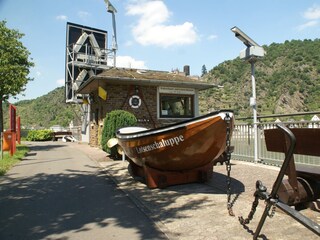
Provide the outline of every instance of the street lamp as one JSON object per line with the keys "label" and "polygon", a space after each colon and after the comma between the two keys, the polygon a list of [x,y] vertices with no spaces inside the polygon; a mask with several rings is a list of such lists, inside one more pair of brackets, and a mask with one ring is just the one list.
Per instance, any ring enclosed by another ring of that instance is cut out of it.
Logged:
{"label": "street lamp", "polygon": [[118,49],[117,41],[116,24],[115,13],[117,13],[117,11],[115,7],[111,4],[109,0],[104,0],[107,8],[107,12],[108,12],[112,14],[112,24],[113,28],[112,43],[112,49],[114,56],[114,62],[113,64],[115,68],[116,66],[116,52]]}
{"label": "street lamp", "polygon": [[263,48],[243,32],[237,27],[236,26],[232,28],[231,27],[231,31],[235,33],[235,37],[242,41],[247,48],[241,51],[240,54],[240,59],[243,59],[247,61],[251,64],[251,68],[252,90],[252,97],[250,97],[250,105],[253,109],[253,117],[254,137],[254,162],[258,162],[259,161],[258,156],[258,135],[257,126],[258,122],[257,119],[256,92],[255,75],[255,71],[254,64],[258,59],[263,57],[265,54],[265,52]]}

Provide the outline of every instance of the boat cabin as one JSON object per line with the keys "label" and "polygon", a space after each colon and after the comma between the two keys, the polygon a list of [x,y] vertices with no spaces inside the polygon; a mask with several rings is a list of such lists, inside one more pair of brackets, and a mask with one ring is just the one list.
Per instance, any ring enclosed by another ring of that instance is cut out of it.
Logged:
{"label": "boat cabin", "polygon": [[76,93],[88,96],[87,107],[86,112],[90,113],[87,118],[89,136],[87,138],[91,146],[99,146],[101,132],[103,127],[103,121],[107,113],[117,109],[125,110],[134,114],[138,121],[138,126],[149,128],[153,128],[162,126],[198,116],[199,112],[198,95],[199,91],[215,87],[215,85],[204,82],[201,78],[190,76],[189,66],[185,66],[183,72],[175,71],[170,72],[162,71],[133,69],[131,68],[110,68],[90,77],[87,81],[80,86]]}

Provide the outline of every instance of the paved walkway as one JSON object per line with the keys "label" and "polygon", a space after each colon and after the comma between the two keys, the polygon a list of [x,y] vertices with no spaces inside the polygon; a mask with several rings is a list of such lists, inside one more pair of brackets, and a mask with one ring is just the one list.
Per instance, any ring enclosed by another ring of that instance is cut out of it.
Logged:
{"label": "paved walkway", "polygon": [[[215,166],[213,177],[207,184],[188,184],[176,186],[172,186],[165,189],[148,189],[145,184],[134,180],[129,174],[127,169],[128,165],[127,162],[117,161],[110,161],[103,151],[87,146],[75,145],[72,147],[77,147],[81,146],[81,151],[86,151],[89,156],[98,161],[100,165],[116,183],[118,187],[124,191],[144,213],[148,215],[167,236],[171,239],[183,239],[187,240],[208,239],[252,239],[252,235],[255,230],[258,223],[264,207],[264,203],[260,201],[254,218],[247,228],[242,227],[239,223],[237,217],[243,215],[245,218],[251,209],[256,180],[261,180],[267,187],[270,192],[273,183],[278,173],[278,168],[274,167],[243,162],[232,160],[232,198],[234,202],[233,209],[236,217],[229,216],[226,206],[227,199],[226,190],[225,166]],[[288,239],[292,240],[309,239],[319,239],[316,235],[294,220],[285,214],[277,210],[275,215],[272,219],[267,218],[265,223],[262,229],[260,239]],[[320,214],[309,210],[303,212],[303,213],[320,224]]]}
{"label": "paved walkway", "polygon": [[[239,224],[237,217],[242,215],[246,217],[251,207],[256,180],[260,180],[270,189],[278,172],[277,168],[236,161],[232,161],[232,189],[233,209],[236,217],[229,217],[226,205],[227,200],[226,189],[225,166],[215,166],[213,177],[207,184],[188,184],[169,187],[165,189],[148,189],[145,184],[134,180],[127,171],[127,162],[110,160],[102,150],[84,144],[59,142],[41,145],[31,151],[25,160],[11,170],[0,182],[0,239],[166,239],[200,240],[215,239],[251,239],[259,220],[265,204],[260,202],[259,206],[252,222],[245,228]],[[262,229],[260,239],[288,239],[292,240],[309,239],[319,239],[316,235],[282,212],[277,211],[272,219],[267,218],[266,223]],[[303,211],[307,216],[320,223],[320,214],[310,211]],[[49,151],[50,157],[46,155]]]}
{"label": "paved walkway", "polygon": [[[37,143],[28,143],[30,150],[25,159],[15,166],[4,176],[0,178],[0,240],[35,240],[39,239],[54,240],[80,239],[109,240],[117,240],[128,239],[132,240],[149,239],[168,239],[142,211],[135,206],[125,193],[118,189],[116,185],[100,167],[97,163],[101,156],[101,152],[85,146],[60,142],[39,142]],[[76,150],[83,147],[86,149],[85,153]]]}

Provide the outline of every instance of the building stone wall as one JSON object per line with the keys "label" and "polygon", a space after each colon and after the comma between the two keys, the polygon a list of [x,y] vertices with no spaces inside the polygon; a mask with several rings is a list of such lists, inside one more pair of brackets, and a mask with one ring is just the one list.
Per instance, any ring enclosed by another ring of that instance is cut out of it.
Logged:
{"label": "building stone wall", "polygon": [[[157,119],[157,86],[142,86],[114,85],[110,85],[105,88],[107,92],[107,99],[105,100],[101,99],[98,95],[97,90],[93,95],[93,103],[91,103],[90,132],[90,146],[100,146],[99,141],[103,126],[103,121],[107,113],[116,110],[124,110],[130,112],[135,115],[138,121],[137,125],[143,127],[149,128],[153,128],[163,126],[177,121]],[[138,95],[141,100],[141,104],[139,108],[132,108],[129,103],[129,100],[132,95]]]}
{"label": "building stone wall", "polygon": [[91,122],[90,126],[90,130],[89,145],[95,147],[95,146],[99,146],[98,141],[98,125],[93,122]]}

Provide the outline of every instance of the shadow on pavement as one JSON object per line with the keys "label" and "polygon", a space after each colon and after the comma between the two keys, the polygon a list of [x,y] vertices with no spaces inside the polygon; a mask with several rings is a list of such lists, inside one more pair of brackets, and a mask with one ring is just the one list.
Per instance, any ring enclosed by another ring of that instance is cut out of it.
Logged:
{"label": "shadow on pavement", "polygon": [[[152,230],[144,225],[144,222],[137,217],[130,215],[130,211],[134,208],[128,204],[128,198],[120,191],[115,189],[114,183],[102,173],[82,171],[76,171],[69,169],[66,174],[37,174],[31,177],[15,179],[5,175],[0,187],[0,239],[43,239],[52,234],[62,234],[65,232],[74,231],[78,232],[91,230],[93,225],[99,228],[103,228],[111,224],[125,228],[133,228],[141,234],[141,239],[163,239],[162,233]],[[105,187],[111,185],[115,190],[112,192],[102,191]]]}
{"label": "shadow on pavement", "polygon": [[28,154],[32,155],[36,154],[33,152],[40,151],[49,151],[56,148],[68,147],[68,145],[59,143],[53,144],[51,143],[53,142],[40,142],[40,144],[32,145],[28,144],[28,142],[26,143],[30,150]]}
{"label": "shadow on pavement", "polygon": [[[144,211],[156,222],[164,222],[166,223],[185,220],[187,225],[191,221],[197,213],[201,214],[206,213],[203,217],[208,218],[210,212],[215,213],[211,216],[219,217],[218,211],[222,215],[226,214],[226,203],[227,199],[226,194],[226,176],[219,173],[214,173],[212,179],[206,183],[193,183],[171,186],[164,189],[149,189],[143,182],[140,177],[138,181],[131,176],[127,168],[127,164],[114,162],[107,165],[106,171],[117,183],[132,199]],[[243,183],[233,178],[232,181],[232,194],[240,195],[245,189]],[[182,236],[174,235],[170,237],[177,238]],[[213,199],[219,199],[219,202],[218,202]],[[223,209],[219,207],[223,205]]]}

